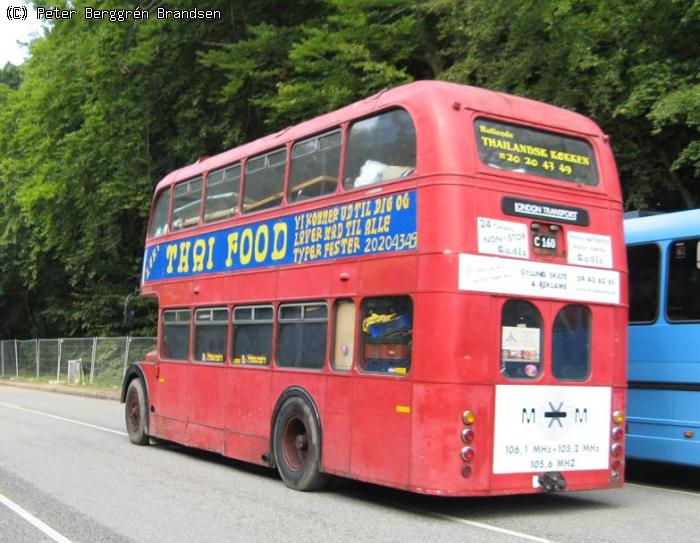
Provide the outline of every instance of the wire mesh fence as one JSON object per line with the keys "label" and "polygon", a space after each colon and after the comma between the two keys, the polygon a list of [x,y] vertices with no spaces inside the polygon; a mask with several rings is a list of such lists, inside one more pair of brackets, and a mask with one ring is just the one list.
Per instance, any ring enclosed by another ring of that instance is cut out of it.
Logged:
{"label": "wire mesh fence", "polygon": [[120,384],[128,366],[143,359],[147,353],[155,348],[155,338],[149,337],[127,337],[60,338],[56,339],[8,340],[0,341],[0,377],[5,378],[51,380],[106,386],[116,386]]}

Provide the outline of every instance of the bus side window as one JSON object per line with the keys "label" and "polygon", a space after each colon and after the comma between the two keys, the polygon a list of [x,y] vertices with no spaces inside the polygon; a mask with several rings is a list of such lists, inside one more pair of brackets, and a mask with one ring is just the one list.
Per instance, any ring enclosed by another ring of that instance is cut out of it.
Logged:
{"label": "bus side window", "polygon": [[206,182],[206,198],[204,219],[206,223],[234,216],[237,210],[240,187],[241,168],[239,163],[214,171],[208,174]]}
{"label": "bus side window", "polygon": [[667,318],[670,322],[695,321],[700,320],[700,256],[698,252],[699,238],[693,238],[682,240],[677,240],[670,244],[668,258],[667,310],[666,308]]}
{"label": "bus side window", "polygon": [[503,304],[502,313],[501,348],[501,371],[504,376],[511,378],[535,378],[540,374],[542,358],[542,319],[540,313],[532,303],[521,300],[508,300]]}
{"label": "bus side window", "polygon": [[554,322],[552,330],[552,372],[555,378],[562,380],[583,380],[588,377],[590,370],[591,318],[591,313],[588,307],[581,305],[568,305],[560,310]]}
{"label": "bus side window", "polygon": [[245,212],[259,211],[280,206],[283,194],[285,170],[287,158],[287,149],[282,148],[251,159],[247,162],[244,191],[243,208]]}
{"label": "bus side window", "polygon": [[273,310],[272,305],[260,305],[256,306],[240,306],[235,308],[233,314],[233,365],[269,365],[272,356]]}
{"label": "bus side window", "polygon": [[332,364],[333,369],[338,370],[349,370],[352,366],[354,354],[355,328],[356,316],[355,303],[351,300],[340,300],[335,304],[334,335],[334,340]]}
{"label": "bus side window", "polygon": [[279,309],[277,363],[281,367],[289,367],[319,369],[323,367],[326,355],[326,346],[328,309],[325,303],[282,304]]}
{"label": "bus side window", "polygon": [[412,302],[409,296],[368,298],[363,301],[362,308],[362,369],[369,372],[378,372],[405,375],[410,368],[412,344]]}
{"label": "bus side window", "polygon": [[408,176],[416,169],[416,137],[414,124],[407,111],[400,109],[395,109],[354,123],[349,129],[344,178],[344,188],[350,189],[388,181]]}
{"label": "bus side window", "polygon": [[656,244],[634,245],[627,248],[629,276],[629,323],[641,323],[650,324],[657,320],[659,299],[660,250]]}
{"label": "bus side window", "polygon": [[293,202],[313,198],[333,193],[336,189],[338,181],[340,160],[341,130],[336,130],[296,143],[293,148],[288,193],[288,201]]}
{"label": "bus side window", "polygon": [[226,353],[228,326],[228,310],[225,308],[218,308],[214,309],[198,309],[195,313],[195,345],[194,356],[196,361],[223,363],[226,358]]}
{"label": "bus side window", "polygon": [[168,232],[168,221],[170,198],[170,188],[168,187],[160,192],[156,200],[152,215],[149,233],[149,237],[155,237],[163,235]]}
{"label": "bus side window", "polygon": [[173,231],[191,227],[197,225],[199,221],[202,192],[202,175],[193,179],[179,183],[175,185],[171,229]]}
{"label": "bus side window", "polygon": [[189,359],[190,325],[190,312],[187,308],[182,310],[170,310],[162,312],[162,325],[161,358],[171,360],[180,360],[185,361]]}

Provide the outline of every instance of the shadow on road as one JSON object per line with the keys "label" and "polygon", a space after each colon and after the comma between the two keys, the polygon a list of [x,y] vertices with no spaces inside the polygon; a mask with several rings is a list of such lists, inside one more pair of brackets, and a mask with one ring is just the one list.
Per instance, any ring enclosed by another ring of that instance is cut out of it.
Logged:
{"label": "shadow on road", "polygon": [[626,463],[626,480],[631,483],[643,484],[691,492],[700,492],[700,469],[683,465],[628,459]]}
{"label": "shadow on road", "polygon": [[[404,511],[413,514],[439,516],[443,515],[487,522],[491,519],[497,520],[509,515],[526,516],[538,516],[545,510],[554,514],[571,512],[578,513],[619,507],[615,500],[609,500],[605,497],[620,491],[607,491],[464,498],[451,498],[422,495],[342,478],[333,478],[324,492],[389,509]],[[700,469],[676,465],[632,460],[628,460],[626,476],[628,482],[690,492],[700,492]],[[227,458],[217,454],[190,448],[160,440],[155,445],[201,460],[227,466],[233,469],[268,479],[280,479],[276,470]]]}

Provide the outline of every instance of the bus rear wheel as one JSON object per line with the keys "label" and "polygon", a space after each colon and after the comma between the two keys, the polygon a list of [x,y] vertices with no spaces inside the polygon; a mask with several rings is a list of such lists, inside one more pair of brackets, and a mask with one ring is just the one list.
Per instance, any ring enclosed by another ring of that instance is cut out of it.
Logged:
{"label": "bus rear wheel", "polygon": [[125,402],[125,416],[127,432],[131,442],[138,445],[145,445],[149,443],[149,439],[146,430],[146,423],[147,411],[144,388],[140,379],[136,378],[130,382],[127,390]]}
{"label": "bus rear wheel", "polygon": [[313,411],[309,403],[297,395],[285,401],[281,407],[276,418],[273,433],[273,450],[275,462],[283,482],[290,488],[301,491],[308,491],[320,489],[327,482],[328,476],[320,471],[321,456],[320,439],[320,429]]}

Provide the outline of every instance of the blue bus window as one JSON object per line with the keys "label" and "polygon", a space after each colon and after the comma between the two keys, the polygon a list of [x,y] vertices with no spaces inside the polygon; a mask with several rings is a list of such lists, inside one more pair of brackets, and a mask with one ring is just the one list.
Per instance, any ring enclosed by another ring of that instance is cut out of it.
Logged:
{"label": "blue bus window", "polygon": [[674,241],[670,246],[670,251],[668,263],[668,287],[667,317],[669,321],[693,321],[700,320],[700,269],[698,259],[698,246],[700,238],[693,238]]}
{"label": "blue bus window", "polygon": [[659,286],[660,252],[656,244],[629,246],[627,250],[629,273],[629,323],[650,323],[655,321],[657,317],[659,304]]}

